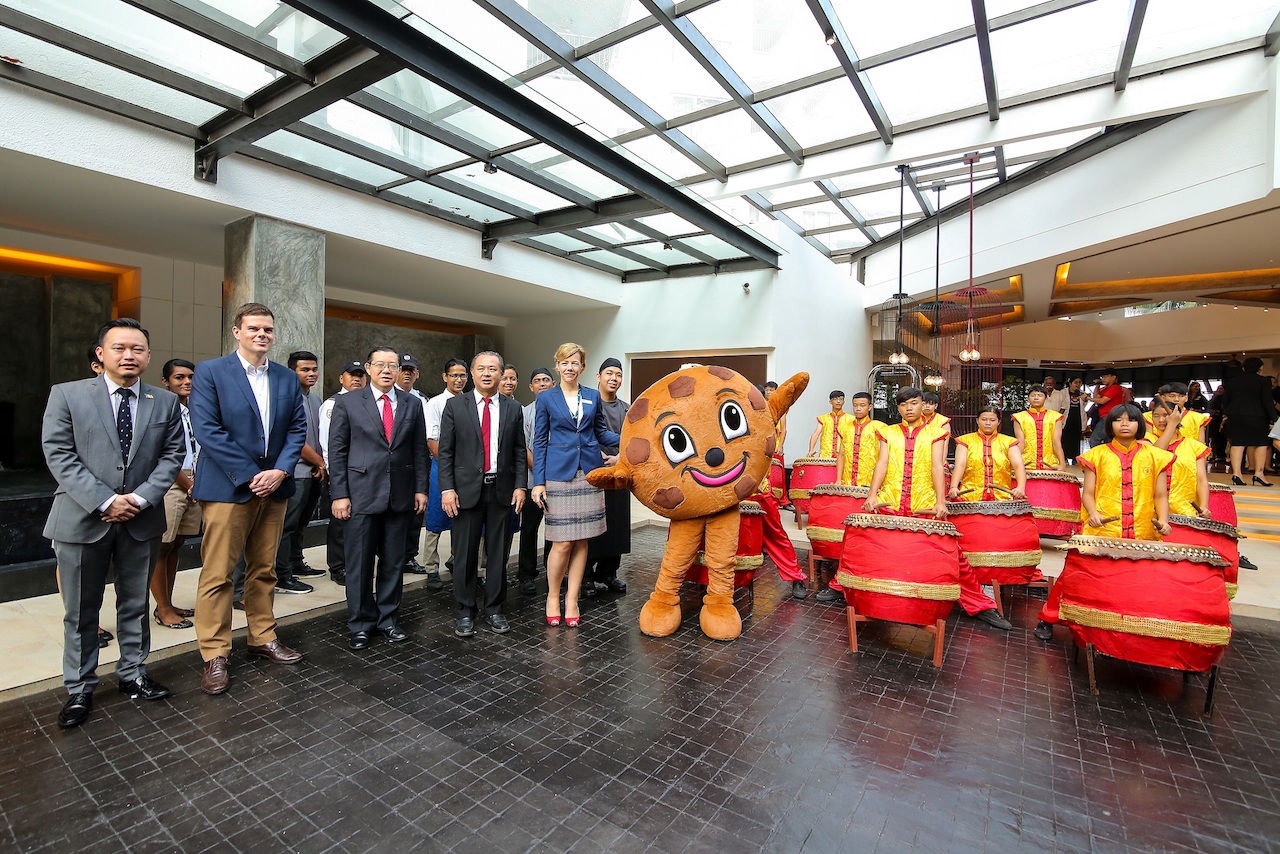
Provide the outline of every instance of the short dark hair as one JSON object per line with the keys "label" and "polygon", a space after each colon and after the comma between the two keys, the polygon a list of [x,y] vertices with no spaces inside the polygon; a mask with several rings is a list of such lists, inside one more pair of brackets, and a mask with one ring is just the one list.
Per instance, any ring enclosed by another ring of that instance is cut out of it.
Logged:
{"label": "short dark hair", "polygon": [[266,316],[271,317],[274,321],[274,314],[270,308],[264,304],[257,302],[250,302],[240,305],[234,316],[233,327],[238,328],[242,325],[243,318],[247,316]]}
{"label": "short dark hair", "polygon": [[1162,398],[1157,396],[1152,399],[1152,401],[1148,411],[1154,413],[1157,408],[1163,408],[1172,413],[1172,406]]}
{"label": "short dark hair", "polygon": [[1249,357],[1243,361],[1242,370],[1246,373],[1259,373],[1263,364],[1262,359],[1255,357]]}
{"label": "short dark hair", "polygon": [[[474,367],[478,359],[482,356],[492,356],[498,359],[500,367],[500,373],[504,371],[506,366],[503,358],[500,353],[492,350],[485,350],[475,354],[472,359],[471,364],[468,368],[469,372]],[[446,374],[448,369],[446,367]]]}
{"label": "short dark hair", "polygon": [[764,384],[764,388],[769,388],[767,387],[772,386],[776,389],[779,387],[778,382],[771,380],[767,380]]}
{"label": "short dark hair", "polygon": [[836,389],[830,392],[829,396],[829,400],[833,400],[837,398],[845,398],[845,393],[841,390]]}
{"label": "short dark hair", "polygon": [[872,401],[872,397],[869,392],[861,391],[853,394],[851,398],[852,402],[860,399],[864,399],[868,401]]}
{"label": "short dark hair", "polygon": [[1105,424],[1105,433],[1108,440],[1114,439],[1113,424],[1123,415],[1128,415],[1131,420],[1136,420],[1139,426],[1135,439],[1140,441],[1146,436],[1146,426],[1142,411],[1137,405],[1130,403],[1124,403],[1115,406],[1107,416]]}
{"label": "short dark hair", "polygon": [[138,320],[128,317],[123,317],[109,321],[101,326],[98,333],[97,342],[97,347],[104,346],[105,338],[110,330],[118,328],[122,328],[133,329],[141,332],[146,340],[149,347],[150,340],[148,331],[141,326]]}
{"label": "short dark hair", "polygon": [[390,352],[396,354],[397,358],[396,364],[397,372],[399,369],[399,350],[388,345],[384,345],[380,344],[373,347],[369,352],[365,360],[366,363],[371,363],[375,354],[379,352]]}
{"label": "short dark hair", "polygon": [[298,350],[289,354],[287,361],[287,365],[291,370],[296,369],[298,363],[302,361],[310,361],[319,362],[318,358],[313,352],[302,350]]}
{"label": "short dark hair", "polygon": [[508,370],[513,371],[516,375],[516,379],[519,379],[519,371],[516,366],[510,363],[504,363],[503,374]]}
{"label": "short dark hair", "polygon": [[88,355],[89,363],[91,368],[95,365],[101,366],[102,363],[97,354],[97,344],[91,344],[88,349]]}
{"label": "short dark hair", "polygon": [[927,391],[922,394],[922,400],[926,403],[931,403],[936,406],[940,404],[940,397],[935,392]]}
{"label": "short dark hair", "polygon": [[995,414],[999,420],[1001,414],[1000,410],[996,407],[992,405],[986,405],[979,410],[977,414],[979,417],[983,414],[990,413]]}
{"label": "short dark hair", "polygon": [[1043,395],[1048,396],[1048,392],[1046,387],[1042,385],[1039,385],[1028,388],[1028,395],[1035,393],[1039,393]]}
{"label": "short dark hair", "polygon": [[908,386],[900,388],[895,394],[894,397],[895,404],[899,405],[917,398],[922,398],[922,393],[918,388]]}
{"label": "short dark hair", "polygon": [[1163,385],[1158,389],[1158,395],[1171,394],[1176,394],[1187,395],[1189,391],[1187,384],[1179,382],[1171,382]]}
{"label": "short dark hair", "polygon": [[179,358],[173,358],[164,363],[162,370],[162,378],[167,381],[175,368],[186,368],[194,372],[196,366],[191,361]]}
{"label": "short dark hair", "polygon": [[464,360],[457,358],[451,358],[446,362],[442,371],[443,374],[447,374],[452,367],[459,366],[469,371],[469,366]]}

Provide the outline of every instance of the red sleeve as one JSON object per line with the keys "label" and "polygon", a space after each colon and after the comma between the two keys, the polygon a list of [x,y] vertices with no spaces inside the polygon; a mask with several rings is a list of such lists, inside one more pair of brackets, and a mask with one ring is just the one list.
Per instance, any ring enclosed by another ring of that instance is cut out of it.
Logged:
{"label": "red sleeve", "polygon": [[1087,470],[1092,471],[1096,474],[1096,468],[1093,462],[1082,456],[1081,456],[1076,459],[1078,465]]}

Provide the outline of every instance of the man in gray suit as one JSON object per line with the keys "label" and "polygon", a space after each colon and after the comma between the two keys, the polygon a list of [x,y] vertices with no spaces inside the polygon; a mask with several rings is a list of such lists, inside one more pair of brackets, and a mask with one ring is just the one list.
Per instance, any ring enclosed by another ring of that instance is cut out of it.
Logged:
{"label": "man in gray suit", "polygon": [[42,439],[45,460],[58,485],[43,536],[52,540],[59,567],[64,608],[64,683],[70,696],[57,719],[61,727],[77,727],[89,717],[97,676],[98,653],[97,628],[109,567],[116,569],[117,624],[120,658],[116,669],[121,693],[150,701],[168,696],[170,690],[146,677],[144,662],[149,652],[150,636],[147,611],[149,577],[166,527],[164,495],[177,478],[186,450],[178,398],[170,392],[139,381],[150,361],[149,336],[133,318],[122,318],[101,327],[97,355],[104,365],[103,376],[53,386],[43,420]]}

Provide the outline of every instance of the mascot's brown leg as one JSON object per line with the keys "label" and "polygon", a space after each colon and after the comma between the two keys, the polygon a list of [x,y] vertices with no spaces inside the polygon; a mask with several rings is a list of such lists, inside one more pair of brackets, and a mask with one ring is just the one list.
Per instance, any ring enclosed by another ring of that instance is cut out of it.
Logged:
{"label": "mascot's brown leg", "polygon": [[681,619],[679,589],[702,544],[704,518],[672,521],[658,579],[647,603],[643,606],[639,619],[639,626],[643,634],[656,637],[669,636],[678,629]]}
{"label": "mascot's brown leg", "polygon": [[701,628],[707,636],[717,640],[733,640],[740,636],[742,627],[741,618],[733,602],[733,583],[739,532],[739,509],[736,505],[731,508],[706,519],[704,552],[708,573],[708,584],[700,619]]}

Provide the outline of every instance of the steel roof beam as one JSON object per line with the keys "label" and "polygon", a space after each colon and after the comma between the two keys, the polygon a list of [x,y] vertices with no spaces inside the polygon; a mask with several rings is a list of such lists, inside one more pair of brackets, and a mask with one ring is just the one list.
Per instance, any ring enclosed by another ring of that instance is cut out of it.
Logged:
{"label": "steel roof beam", "polygon": [[[905,173],[905,178],[908,189],[910,190],[918,205],[925,215],[932,215],[934,212],[933,207],[925,194],[921,192],[913,169],[908,169]],[[847,194],[842,193],[842,199]]]}
{"label": "steel roof beam", "polygon": [[658,241],[682,252],[704,263],[715,265],[721,260],[690,245],[677,237],[667,236],[658,230],[636,220],[622,220],[621,224],[653,240]]}
{"label": "steel roof beam", "polygon": [[849,201],[841,197],[838,189],[831,180],[825,179],[817,182],[817,185],[829,201],[835,204],[836,206],[871,243],[880,239],[878,233],[867,224],[866,220]]}
{"label": "steel roof beam", "polygon": [[995,149],[996,167],[998,179],[1001,183],[1007,180],[1007,167],[1003,145],[996,145]]}
{"label": "steel roof beam", "polygon": [[830,258],[830,250],[822,243],[814,237],[807,234],[805,229],[788,215],[773,208],[771,204],[759,193],[752,193],[743,196],[744,200],[769,217],[781,223],[795,234]]}
{"label": "steel roof beam", "polygon": [[1123,92],[1126,88],[1131,71],[1149,0],[1130,0],[1127,31],[1118,56],[1114,79],[1114,87],[1116,92]]}
{"label": "steel roof beam", "polygon": [[524,238],[513,242],[533,249],[560,257],[565,259],[621,278],[625,272],[593,259],[578,256],[567,251],[543,242],[536,238]]}
{"label": "steel roof beam", "polygon": [[574,207],[539,214],[533,223],[512,220],[491,224],[486,230],[487,239],[494,242],[502,242],[599,224],[613,222],[666,212],[663,208],[643,196],[631,195],[612,199],[599,203],[597,211]]}
{"label": "steel roof beam", "polygon": [[621,257],[629,259],[646,267],[656,269],[665,275],[670,266],[661,264],[641,254],[626,248],[612,244],[601,238],[579,229],[572,229],[561,233],[573,238],[589,244],[597,249],[609,251]]}
{"label": "steel roof beam", "polygon": [[833,42],[831,46],[835,53],[840,65],[853,87],[885,145],[891,145],[893,141],[893,129],[888,116],[865,72],[858,68],[858,56],[829,0],[807,0],[810,9],[824,35]]}
{"label": "steel roof beam", "polygon": [[671,266],[665,273],[650,270],[644,271],[632,271],[623,274],[623,283],[651,281],[669,278],[678,278],[705,275],[714,275],[770,269],[769,265],[749,258],[721,261],[714,265],[701,263]]}
{"label": "steel roof beam", "polygon": [[1265,35],[1264,50],[1264,54],[1269,57],[1277,55],[1280,51],[1280,14],[1276,16]]}
{"label": "steel roof beam", "polygon": [[983,76],[989,120],[993,122],[999,119],[999,98],[990,40],[990,26],[985,7],[985,0],[971,0],[975,24],[975,34]]}

